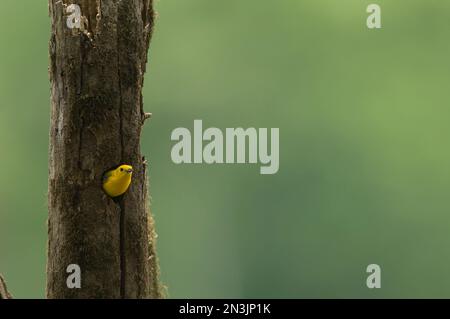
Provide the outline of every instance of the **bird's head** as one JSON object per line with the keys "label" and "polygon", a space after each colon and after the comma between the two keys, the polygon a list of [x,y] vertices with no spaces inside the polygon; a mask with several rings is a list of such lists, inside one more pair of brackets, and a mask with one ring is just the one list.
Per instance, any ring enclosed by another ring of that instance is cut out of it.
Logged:
{"label": "bird's head", "polygon": [[119,175],[131,175],[133,171],[133,170],[132,166],[128,165],[121,165],[116,169],[116,173]]}

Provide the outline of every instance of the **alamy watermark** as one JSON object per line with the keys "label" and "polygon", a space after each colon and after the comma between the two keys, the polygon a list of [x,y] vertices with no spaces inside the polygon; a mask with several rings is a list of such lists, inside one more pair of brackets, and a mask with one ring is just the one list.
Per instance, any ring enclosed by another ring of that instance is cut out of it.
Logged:
{"label": "alamy watermark", "polygon": [[276,174],[279,169],[279,128],[270,128],[270,142],[268,135],[269,128],[249,128],[245,129],[241,128],[226,128],[224,133],[219,128],[211,127],[203,131],[203,124],[202,120],[194,120],[193,134],[189,129],[180,127],[173,130],[171,136],[171,141],[178,141],[172,148],[171,155],[172,161],[177,164],[189,164],[193,163],[198,164],[204,163],[209,164],[221,164],[225,163],[229,164],[240,163],[261,164],[260,169],[260,174]]}
{"label": "alamy watermark", "polygon": [[366,272],[370,274],[367,278],[366,283],[366,284],[369,289],[380,288],[381,288],[381,268],[379,265],[375,264],[371,264],[367,266],[366,271]]}
{"label": "alamy watermark", "polygon": [[367,8],[367,13],[370,13],[366,21],[367,27],[370,29],[381,29],[382,25],[381,24],[381,9],[379,5],[377,4],[370,4]]}
{"label": "alamy watermark", "polygon": [[81,287],[81,269],[79,265],[75,264],[71,264],[67,266],[66,271],[66,272],[70,274],[67,278],[66,280],[66,284],[69,289],[73,289],[75,288],[80,289]]}

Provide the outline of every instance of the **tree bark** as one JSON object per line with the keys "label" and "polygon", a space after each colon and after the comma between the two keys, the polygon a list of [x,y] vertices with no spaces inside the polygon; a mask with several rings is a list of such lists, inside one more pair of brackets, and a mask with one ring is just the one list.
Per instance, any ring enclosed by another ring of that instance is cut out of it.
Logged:
{"label": "tree bark", "polygon": [[[155,253],[155,237],[152,218],[148,208],[146,162],[140,152],[140,142],[141,128],[147,116],[143,109],[142,89],[148,49],[154,22],[152,0],[48,0],[52,26],[50,45],[51,114],[49,158],[49,196],[47,283],[47,298],[159,298],[163,296],[158,277],[158,263]],[[104,172],[120,164],[131,164],[134,170],[130,189],[119,200],[113,200],[104,193],[101,186]],[[89,22],[80,30],[69,29],[66,24],[67,16],[65,7],[70,4],[79,4],[83,17]],[[70,264],[80,265],[81,273],[81,288],[68,288],[66,281],[69,274],[65,271]]]}
{"label": "tree bark", "polygon": [[12,297],[7,288],[6,283],[2,275],[0,275],[0,299],[12,299]]}

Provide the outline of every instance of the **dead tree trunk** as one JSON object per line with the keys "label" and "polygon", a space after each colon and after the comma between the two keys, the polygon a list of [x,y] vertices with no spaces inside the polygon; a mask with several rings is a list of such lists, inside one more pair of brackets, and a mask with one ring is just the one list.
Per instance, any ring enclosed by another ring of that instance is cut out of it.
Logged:
{"label": "dead tree trunk", "polygon": [[[158,267],[154,249],[154,233],[152,220],[147,203],[146,163],[140,152],[140,141],[141,129],[147,116],[143,109],[142,88],[148,50],[154,18],[151,0],[49,0],[52,29],[50,44],[51,118],[49,160],[49,194],[47,292],[47,298],[160,298],[161,294],[158,278]],[[127,193],[116,202],[104,193],[101,186],[102,176],[106,170],[123,163],[132,165],[134,170],[132,183]],[[66,6],[74,3],[81,8],[82,20],[80,29],[68,29]],[[81,270],[81,288],[68,288],[66,281],[69,275],[66,270],[70,264],[77,264]]]}
{"label": "dead tree trunk", "polygon": [[4,279],[1,274],[0,276],[0,299],[12,299],[12,297],[10,293],[8,291],[5,280]]}

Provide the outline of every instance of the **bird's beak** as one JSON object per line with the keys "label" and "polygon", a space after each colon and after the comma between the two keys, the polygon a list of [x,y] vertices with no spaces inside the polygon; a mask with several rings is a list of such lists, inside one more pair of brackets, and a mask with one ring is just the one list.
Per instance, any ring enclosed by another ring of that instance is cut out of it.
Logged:
{"label": "bird's beak", "polygon": [[132,173],[133,171],[133,169],[129,169],[125,171],[128,173]]}

